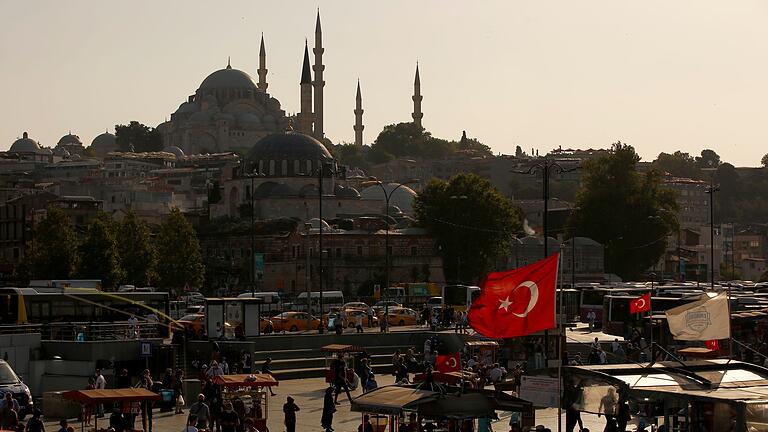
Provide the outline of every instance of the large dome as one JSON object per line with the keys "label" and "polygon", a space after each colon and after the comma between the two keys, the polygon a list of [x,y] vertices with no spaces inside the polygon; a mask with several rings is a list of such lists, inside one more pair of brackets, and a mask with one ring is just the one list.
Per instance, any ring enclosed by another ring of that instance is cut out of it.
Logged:
{"label": "large dome", "polygon": [[413,201],[417,193],[407,186],[401,186],[397,183],[383,183],[380,187],[378,184],[369,186],[362,190],[360,194],[363,199],[378,199],[383,202],[386,201],[385,191],[386,189],[386,195],[390,196],[390,206],[395,206],[405,213],[411,213],[413,209],[412,207]]}
{"label": "large dome", "polygon": [[303,161],[308,160],[331,159],[333,158],[325,146],[313,137],[297,132],[287,132],[283,133],[271,134],[258,141],[248,153],[247,158],[250,161],[281,161],[286,160],[291,162],[296,160]]}
{"label": "large dome", "polygon": [[226,89],[237,88],[243,88],[256,89],[256,84],[250,75],[245,72],[227,66],[227,68],[216,71],[211,74],[201,83],[200,90]]}
{"label": "large dome", "polygon": [[35,141],[29,138],[27,132],[23,132],[23,137],[15,141],[10,147],[9,152],[20,153],[38,153],[40,150],[39,144]]}
{"label": "large dome", "polygon": [[95,149],[108,149],[110,152],[117,149],[116,137],[113,133],[106,132],[99,135],[92,140],[91,146]]}

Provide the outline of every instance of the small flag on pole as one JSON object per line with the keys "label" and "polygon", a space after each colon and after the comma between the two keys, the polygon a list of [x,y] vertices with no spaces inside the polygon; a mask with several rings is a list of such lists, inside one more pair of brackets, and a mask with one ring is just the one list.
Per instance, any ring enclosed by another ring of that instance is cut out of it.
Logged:
{"label": "small flag on pole", "polygon": [[630,303],[630,313],[639,313],[646,312],[651,310],[651,297],[649,292],[643,295],[634,299]]}

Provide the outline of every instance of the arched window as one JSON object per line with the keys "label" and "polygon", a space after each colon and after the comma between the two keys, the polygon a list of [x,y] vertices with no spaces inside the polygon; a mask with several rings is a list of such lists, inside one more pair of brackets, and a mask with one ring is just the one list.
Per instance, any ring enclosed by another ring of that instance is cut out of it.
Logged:
{"label": "arched window", "polygon": [[264,171],[264,162],[263,160],[259,160],[258,163],[258,173],[263,173]]}
{"label": "arched window", "polygon": [[269,163],[269,175],[275,175],[275,162],[274,160],[270,160]]}
{"label": "arched window", "polygon": [[283,160],[281,164],[282,165],[281,170],[281,175],[286,176],[287,176],[288,172],[288,162],[287,160]]}
{"label": "arched window", "polygon": [[313,174],[312,173],[312,164],[311,160],[307,160],[306,163],[306,173],[309,175]]}
{"label": "arched window", "polygon": [[294,163],[293,173],[294,175],[298,175],[301,171],[301,164],[299,160],[295,160]]}

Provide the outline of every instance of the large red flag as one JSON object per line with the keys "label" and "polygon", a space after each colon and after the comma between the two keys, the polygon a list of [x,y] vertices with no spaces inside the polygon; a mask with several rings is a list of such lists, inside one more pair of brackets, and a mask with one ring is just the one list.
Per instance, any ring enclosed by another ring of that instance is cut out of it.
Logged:
{"label": "large red flag", "polygon": [[494,338],[507,338],[526,335],[555,327],[555,289],[557,278],[559,254],[555,254],[533,264],[520,268],[503,272],[496,272],[488,274],[481,284],[481,293],[473,303],[467,316],[471,327],[484,336]]}
{"label": "large red flag", "polygon": [[646,312],[651,310],[651,297],[650,293],[647,293],[630,301],[630,313],[634,314],[635,313],[639,313]]}
{"label": "large red flag", "polygon": [[459,353],[451,353],[453,354],[441,355],[437,355],[435,364],[436,366],[436,370],[442,373],[452,372],[456,372],[461,370],[461,359]]}

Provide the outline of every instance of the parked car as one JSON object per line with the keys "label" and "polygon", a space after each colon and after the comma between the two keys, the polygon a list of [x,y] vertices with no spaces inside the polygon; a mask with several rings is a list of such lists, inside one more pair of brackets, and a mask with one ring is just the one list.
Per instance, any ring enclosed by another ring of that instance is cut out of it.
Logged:
{"label": "parked car", "polygon": [[383,314],[388,305],[389,308],[398,307],[403,307],[402,304],[395,301],[389,300],[384,301],[378,301],[373,307],[374,311],[377,316]]}
{"label": "parked car", "polygon": [[203,337],[205,333],[205,314],[189,314],[176,321],[183,326],[187,333],[195,337]]}
{"label": "parked car", "polygon": [[349,303],[345,303],[342,307],[343,310],[352,309],[358,309],[366,311],[369,307],[366,303],[362,302],[347,302]]}
{"label": "parked car", "polygon": [[390,326],[416,325],[419,317],[419,313],[412,309],[400,307],[401,308],[390,308],[387,321]]}
{"label": "parked car", "polygon": [[305,312],[290,311],[292,312],[284,312],[272,317],[273,327],[275,332],[286,331],[294,332],[304,330],[318,330],[321,324],[319,319]]}
{"label": "parked car", "polygon": [[19,416],[21,420],[27,415],[31,414],[34,408],[34,404],[30,390],[22,381],[11,367],[9,363],[4,360],[0,360],[0,394],[4,395],[10,392],[19,404],[20,409]]}

